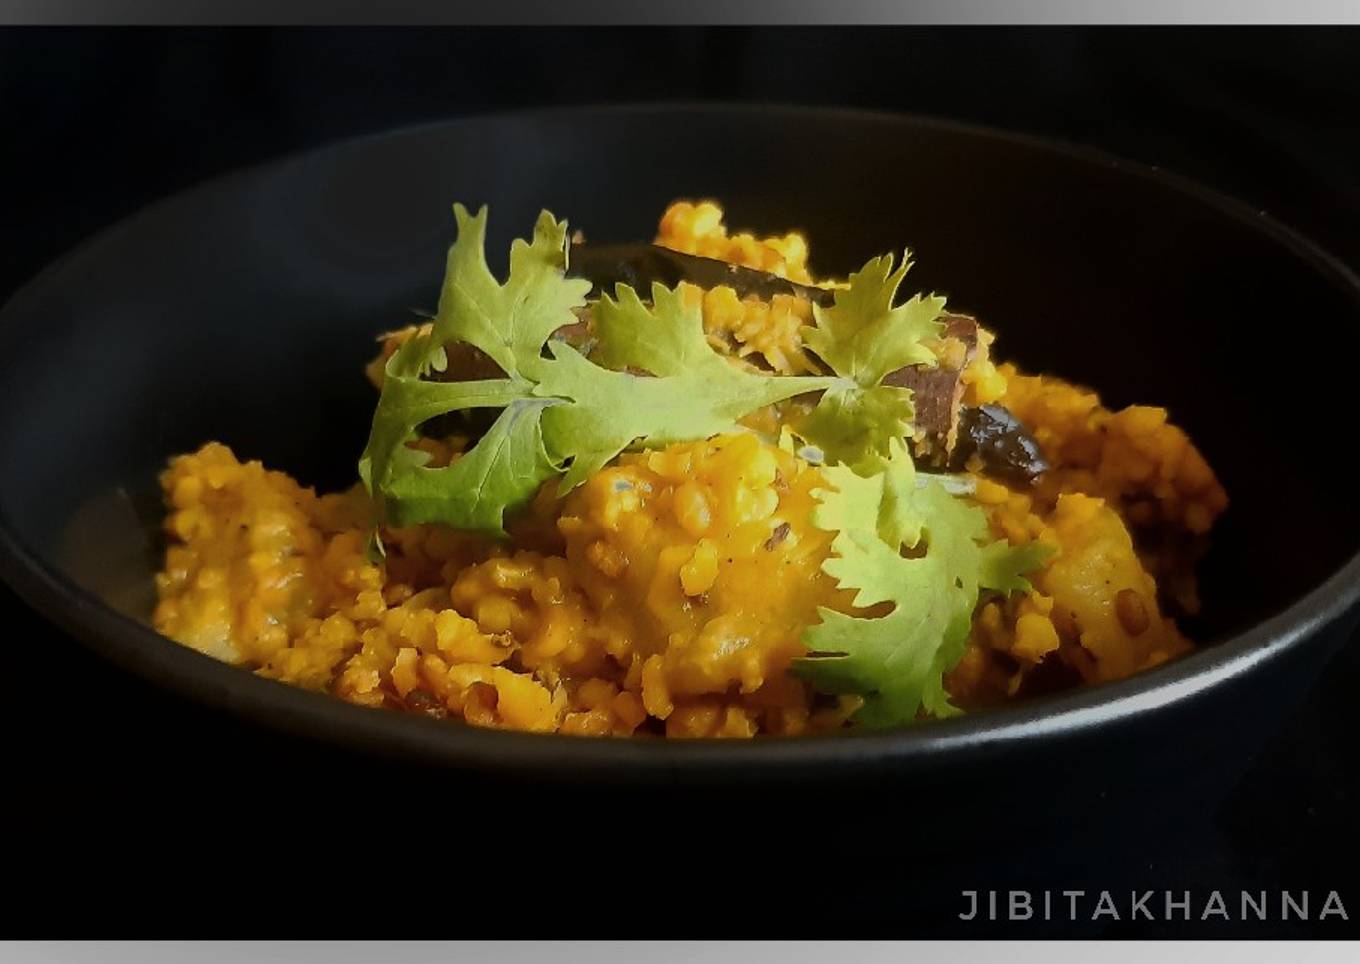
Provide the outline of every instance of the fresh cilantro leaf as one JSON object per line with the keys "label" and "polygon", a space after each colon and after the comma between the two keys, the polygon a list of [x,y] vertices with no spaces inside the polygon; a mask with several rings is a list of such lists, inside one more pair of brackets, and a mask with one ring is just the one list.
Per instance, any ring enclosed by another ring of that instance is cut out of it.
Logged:
{"label": "fresh cilantro leaf", "polygon": [[448,412],[481,408],[500,408],[531,397],[532,385],[524,381],[503,379],[451,382],[426,381],[403,373],[410,357],[403,359],[401,349],[388,362],[383,387],[373,421],[369,440],[360,462],[359,474],[371,492],[390,493],[393,477],[402,467],[409,470],[413,463],[403,454],[410,451],[404,444],[414,437],[419,426],[429,419]]}
{"label": "fresh cilantro leaf", "polygon": [[583,306],[591,283],[585,279],[565,278],[567,226],[544,210],[536,222],[532,244],[517,238],[511,245],[508,281],[501,286],[488,268],[485,256],[486,206],[473,216],[460,204],[453,206],[459,233],[449,252],[444,283],[431,337],[438,346],[457,340],[472,345],[493,359],[509,377],[517,377],[523,365],[536,360],[552,332],[577,320],[572,310]]}
{"label": "fresh cilantro leaf", "polygon": [[1002,542],[987,541],[987,518],[980,508],[948,493],[936,480],[918,487],[912,462],[900,440],[890,441],[888,459],[880,471],[864,478],[846,466],[830,466],[822,470],[830,487],[814,492],[819,504],[812,517],[813,524],[836,534],[823,569],[843,588],[855,590],[853,605],[861,611],[890,605],[886,615],[858,616],[820,608],[820,622],[805,632],[804,641],[812,655],[795,663],[796,671],[823,692],[861,694],[866,700],[855,721],[876,727],[912,722],[922,710],[939,717],[956,713],[944,690],[943,677],[961,658],[981,588],[1016,592],[1030,588],[1022,574],[1036,567],[1046,555],[1046,548],[1038,545],[1015,549]]}
{"label": "fresh cilantro leaf", "polygon": [[847,287],[836,291],[832,307],[813,304],[815,326],[803,328],[804,342],[839,374],[853,379],[863,388],[878,384],[886,374],[912,364],[934,364],[934,355],[921,341],[938,334],[945,301],[944,297],[916,295],[895,308],[893,302],[904,277],[912,265],[909,252],[905,253],[900,267],[893,271],[894,256],[885,255],[872,259],[858,272],[850,274]]}
{"label": "fresh cilantro leaf", "polygon": [[831,461],[841,461],[863,472],[871,472],[886,460],[890,441],[910,434],[914,411],[909,389],[879,384],[886,375],[908,365],[936,364],[936,357],[922,341],[941,333],[944,297],[915,295],[903,304],[894,306],[896,294],[911,264],[909,251],[895,271],[891,254],[875,258],[848,279],[848,287],[836,291],[832,307],[813,306],[815,325],[802,328],[805,344],[848,383],[824,393],[817,406],[798,427],[799,434],[823,450]]}
{"label": "fresh cilantro leaf", "polygon": [[1024,575],[1038,569],[1054,552],[1053,547],[1045,543],[1033,541],[1023,546],[1013,546],[1003,541],[996,541],[984,547],[980,562],[979,581],[983,588],[1007,592],[1027,591],[1032,587]]}
{"label": "fresh cilantro leaf", "polygon": [[541,422],[542,413],[554,400],[520,398],[510,402],[476,446],[451,464],[441,468],[426,468],[427,453],[406,447],[399,449],[401,466],[387,492],[394,506],[390,521],[400,526],[457,518],[462,529],[496,535],[503,534],[506,510],[529,502],[544,482],[559,472],[545,450]]}
{"label": "fresh cilantro leaf", "polygon": [[591,361],[563,341],[549,344],[550,357],[525,368],[537,382],[536,395],[568,399],[572,404],[556,406],[543,413],[544,430],[550,454],[568,467],[559,491],[569,491],[626,448],[636,444],[652,447],[710,436],[731,428],[739,418],[766,405],[836,384],[837,378],[762,375],[739,368],[714,351],[704,336],[700,306],[687,306],[679,292],[655,283],[649,308],[630,287],[619,285],[615,298],[603,296],[594,308],[597,344]]}
{"label": "fresh cilantro leaf", "polygon": [[678,289],[669,289],[655,282],[651,289],[652,303],[650,309],[633,288],[619,284],[612,299],[605,293],[595,308],[595,325],[599,343],[593,355],[600,364],[613,370],[640,369],[657,376],[677,376],[704,374],[736,382],[731,376],[752,377],[715,352],[704,334],[701,306],[686,304]]}
{"label": "fresh cilantro leaf", "polygon": [[[567,228],[546,211],[539,216],[532,243],[517,241],[512,245],[508,281],[500,285],[487,267],[484,250],[486,209],[473,216],[455,205],[459,234],[450,251],[439,307],[429,329],[409,339],[391,357],[359,473],[379,504],[382,520],[396,524],[431,522],[503,536],[505,515],[527,503],[544,481],[562,473],[561,491],[568,491],[631,444],[658,445],[706,437],[730,429],[743,415],[774,402],[841,384],[838,377],[766,376],[738,368],[712,350],[703,333],[701,307],[686,307],[678,291],[655,285],[650,308],[626,285],[595,305],[596,353],[594,361],[551,335],[574,322],[590,286],[586,280],[566,278]],[[444,413],[475,408],[505,408],[490,430],[469,452],[447,467],[430,468],[426,455],[408,446],[424,422]],[[467,382],[432,382],[426,376],[447,367],[446,344],[471,344],[496,361],[507,377]]]}
{"label": "fresh cilantro leaf", "polygon": [[827,462],[844,464],[870,470],[879,465],[889,440],[911,435],[915,410],[909,389],[892,386],[859,387],[852,383],[831,388],[822,395],[817,404],[797,425],[797,433],[820,448]]}
{"label": "fresh cilantro leaf", "polygon": [[[508,280],[501,286],[490,272],[484,256],[486,207],[472,217],[462,205],[453,206],[459,234],[450,249],[438,309],[429,329],[407,340],[386,363],[383,386],[359,470],[367,488],[376,497],[383,520],[396,524],[439,522],[461,529],[504,535],[504,515],[528,502],[542,483],[557,473],[544,448],[541,415],[551,401],[533,396],[534,384],[520,375],[520,367],[539,360],[545,340],[559,328],[577,320],[573,310],[584,305],[590,282],[566,277],[567,227],[545,211],[539,216],[531,243],[519,239],[512,243]],[[476,408],[504,408],[496,423],[472,450],[447,467],[429,468],[426,454],[407,446],[423,423],[437,415]],[[428,381],[426,375],[447,368],[446,344],[459,341],[472,345],[491,357],[506,373],[506,378],[459,382]]]}

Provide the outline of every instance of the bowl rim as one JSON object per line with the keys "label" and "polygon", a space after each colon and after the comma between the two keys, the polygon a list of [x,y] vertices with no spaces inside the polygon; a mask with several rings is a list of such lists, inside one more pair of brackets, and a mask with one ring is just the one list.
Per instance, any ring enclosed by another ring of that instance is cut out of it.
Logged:
{"label": "bowl rim", "polygon": [[[1278,613],[1208,647],[1123,680],[1081,688],[1012,705],[910,727],[736,741],[712,739],[577,738],[474,727],[361,707],[242,671],[161,636],[150,627],[112,609],[26,546],[0,511],[0,578],[47,620],[125,670],[187,698],[244,719],[335,746],[396,758],[516,776],[680,781],[693,772],[733,779],[760,780],[777,771],[834,776],[867,764],[924,764],[955,756],[999,753],[1021,744],[1077,735],[1169,709],[1248,673],[1343,617],[1360,603],[1360,551]],[[667,101],[618,104],[589,104],[474,113],[375,131],[289,152],[194,183],[142,207],[75,246],[16,291],[0,309],[2,331],[72,265],[96,253],[162,209],[294,163],[380,141],[489,122],[525,122],[594,114],[639,115],[694,113],[735,116],[769,114],[920,128],[995,140],[1110,169],[1184,195],[1284,247],[1360,305],[1360,278],[1335,256],[1266,213],[1181,175],[1063,140],[924,115],[830,106]]]}

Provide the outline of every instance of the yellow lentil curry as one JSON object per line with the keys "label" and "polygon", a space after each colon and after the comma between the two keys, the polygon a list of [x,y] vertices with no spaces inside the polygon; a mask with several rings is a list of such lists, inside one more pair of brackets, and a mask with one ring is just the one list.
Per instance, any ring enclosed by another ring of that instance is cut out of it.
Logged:
{"label": "yellow lentil curry", "polygon": [[516,242],[506,283],[492,277],[482,253],[485,217],[462,210],[438,313],[430,322],[386,334],[367,375],[381,393],[359,486],[326,496],[213,442],[172,460],[163,475],[168,543],[153,624],[169,638],[267,677],[351,701],[484,726],[569,734],[745,737],[900,724],[1133,674],[1191,649],[1172,617],[1197,610],[1193,565],[1227,499],[1208,464],[1161,407],[1108,410],[1092,391],[995,361],[992,333],[933,297],[896,298],[909,261],[877,258],[844,282],[813,279],[804,237],[728,233],[718,204],[677,202],[665,212],[649,256],[733,269],[731,283],[607,284],[574,277],[570,267],[590,246],[545,212],[530,242]]}

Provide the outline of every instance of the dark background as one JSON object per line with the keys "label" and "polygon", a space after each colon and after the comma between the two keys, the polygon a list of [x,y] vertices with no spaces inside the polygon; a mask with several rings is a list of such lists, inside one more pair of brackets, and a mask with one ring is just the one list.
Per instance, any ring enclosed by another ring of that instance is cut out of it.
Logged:
{"label": "dark background", "polygon": [[[876,867],[872,838],[893,828],[824,828],[789,799],[771,800],[768,813],[728,813],[720,797],[625,814],[604,800],[499,790],[367,760],[257,730],[181,702],[110,669],[45,625],[0,587],[4,829],[5,936],[301,936],[335,932],[421,936],[525,936],[542,926],[579,936],[1118,935],[1354,936],[1356,923],[960,926],[958,887],[1147,888],[1224,892],[1231,908],[1240,889],[1340,891],[1353,918],[1360,913],[1357,835],[1360,648],[1352,644],[1229,799],[1214,807],[1178,800],[1174,787],[1149,786],[1149,806],[1178,811],[1171,830],[1110,825],[1099,848],[1063,843],[1015,862]],[[578,102],[711,99],[842,104],[945,116],[1078,141],[1196,178],[1262,208],[1360,268],[1360,39],[1355,29],[743,29],[593,30],[430,29],[182,30],[0,29],[0,298],[83,237],[158,197],[223,171],[361,132],[471,112]],[[769,848],[823,847],[844,848],[844,871],[801,878],[776,872]],[[6,351],[22,351],[22,334],[6,332]],[[1264,352],[1280,350],[1275,332],[1261,334]]]}

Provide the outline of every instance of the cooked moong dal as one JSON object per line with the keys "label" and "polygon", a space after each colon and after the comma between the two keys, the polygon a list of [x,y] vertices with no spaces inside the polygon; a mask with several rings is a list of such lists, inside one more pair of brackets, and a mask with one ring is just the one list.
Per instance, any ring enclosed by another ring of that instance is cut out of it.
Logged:
{"label": "cooked moong dal", "polygon": [[[1104,408],[1095,392],[993,360],[993,334],[934,296],[896,297],[909,262],[879,257],[842,282],[813,279],[804,237],[729,234],[717,204],[676,202],[663,215],[655,245],[596,254],[545,211],[531,241],[515,242],[505,283],[490,275],[483,252],[485,216],[456,208],[459,228],[435,318],[386,335],[368,373],[380,395],[356,487],[324,496],[215,442],[173,459],[163,475],[169,541],[153,623],[167,637],[262,675],[355,702],[485,726],[570,734],[746,737],[911,723],[1070,686],[1122,678],[1190,650],[1172,615],[1197,611],[1193,566],[1228,499],[1202,455],[1160,407]],[[638,291],[618,278],[646,278],[652,266],[671,282]]]}

